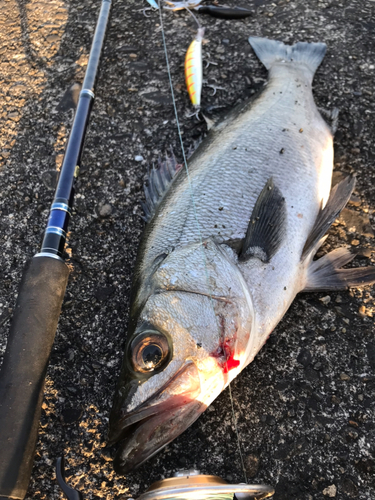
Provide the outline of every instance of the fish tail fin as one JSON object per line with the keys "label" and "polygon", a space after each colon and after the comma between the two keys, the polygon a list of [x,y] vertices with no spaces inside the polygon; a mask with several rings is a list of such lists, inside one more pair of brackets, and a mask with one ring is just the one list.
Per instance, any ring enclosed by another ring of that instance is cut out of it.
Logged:
{"label": "fish tail fin", "polygon": [[299,42],[291,46],[285,44],[281,42],[258,37],[249,37],[249,42],[257,56],[267,69],[277,62],[292,62],[296,64],[303,64],[308,67],[313,75],[323,59],[326,52],[326,45],[323,43],[317,43]]}

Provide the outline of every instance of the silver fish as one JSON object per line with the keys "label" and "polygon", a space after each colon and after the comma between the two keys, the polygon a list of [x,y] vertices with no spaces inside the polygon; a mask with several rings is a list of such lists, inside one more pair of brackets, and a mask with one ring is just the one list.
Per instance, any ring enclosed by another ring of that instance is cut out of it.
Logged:
{"label": "silver fish", "polygon": [[110,420],[109,443],[120,442],[115,462],[116,471],[125,473],[143,463],[191,425],[206,408],[253,359],[283,316],[298,293],[305,290],[336,290],[375,282],[375,268],[339,269],[354,257],[347,249],[340,248],[315,261],[313,257],[324,240],[324,235],[347,202],[354,187],[355,178],[349,177],[331,189],[333,161],[333,133],[316,108],[312,94],[312,79],[327,49],[323,43],[298,43],[292,46],[261,38],[249,38],[250,44],[269,72],[268,84],[255,100],[244,103],[213,125],[207,137],[192,156],[188,165],[190,181],[184,169],[178,170],[172,158],[152,172],[146,192],[145,212],[148,222],[140,245],[134,280],[130,326],[122,369]]}

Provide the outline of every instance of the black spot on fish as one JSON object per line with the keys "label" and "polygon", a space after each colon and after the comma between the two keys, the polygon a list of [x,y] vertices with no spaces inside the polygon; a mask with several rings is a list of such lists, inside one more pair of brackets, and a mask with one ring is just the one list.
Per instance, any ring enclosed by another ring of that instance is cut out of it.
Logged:
{"label": "black spot on fish", "polygon": [[279,153],[282,154],[283,154],[285,150],[283,149],[285,148],[282,148]]}

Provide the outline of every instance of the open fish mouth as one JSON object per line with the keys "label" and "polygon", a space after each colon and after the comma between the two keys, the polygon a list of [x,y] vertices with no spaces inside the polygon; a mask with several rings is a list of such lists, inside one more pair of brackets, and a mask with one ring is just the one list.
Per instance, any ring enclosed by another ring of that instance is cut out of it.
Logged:
{"label": "open fish mouth", "polygon": [[[200,384],[198,371],[194,363],[190,362],[184,365],[167,384],[162,387],[159,391],[132,411],[123,415],[112,430],[109,437],[110,442],[119,441],[114,464],[115,471],[120,474],[125,474],[138,467],[164,447],[190,426],[208,406],[196,398],[200,393]],[[183,389],[178,394],[174,393],[173,389],[179,386]],[[185,382],[181,386],[181,379]]]}

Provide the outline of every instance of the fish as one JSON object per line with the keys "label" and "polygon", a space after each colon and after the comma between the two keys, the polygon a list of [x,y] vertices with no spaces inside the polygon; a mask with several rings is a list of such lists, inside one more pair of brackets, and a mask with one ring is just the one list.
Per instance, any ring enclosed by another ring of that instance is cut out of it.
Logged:
{"label": "fish", "polygon": [[227,386],[254,359],[299,292],[306,291],[338,290],[375,283],[375,267],[341,268],[355,257],[347,248],[338,248],[314,261],[314,256],[326,238],[325,234],[348,201],[355,186],[355,176],[349,176],[332,187],[333,154],[333,132],[316,107],[312,92],[312,79],[326,52],[326,44],[299,42],[291,46],[267,38],[250,37],[249,41],[256,54],[268,71],[268,82],[257,97],[232,109],[213,123],[206,137],[188,160],[188,170],[180,166],[172,155],[151,172],[145,190],[144,212],[147,223],[139,247],[133,283],[129,327],[123,362],[110,417],[109,444],[118,443],[114,466],[117,473],[126,474],[146,461],[189,427]]}

